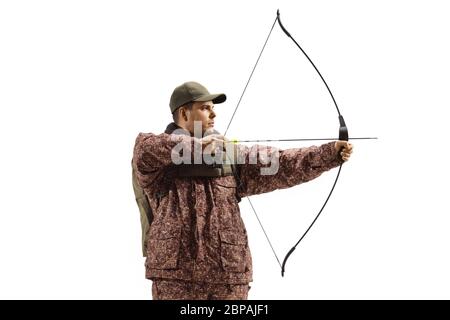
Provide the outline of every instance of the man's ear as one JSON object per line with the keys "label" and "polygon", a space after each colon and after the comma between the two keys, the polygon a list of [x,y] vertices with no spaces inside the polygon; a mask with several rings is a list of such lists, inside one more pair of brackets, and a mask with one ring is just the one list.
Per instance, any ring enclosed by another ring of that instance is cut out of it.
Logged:
{"label": "man's ear", "polygon": [[188,119],[188,115],[187,114],[188,110],[186,108],[182,107],[180,109],[180,115],[187,123]]}

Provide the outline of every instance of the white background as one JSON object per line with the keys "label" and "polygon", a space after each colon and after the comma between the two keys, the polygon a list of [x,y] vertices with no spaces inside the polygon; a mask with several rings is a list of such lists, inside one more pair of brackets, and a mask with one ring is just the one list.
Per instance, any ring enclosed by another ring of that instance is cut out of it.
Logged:
{"label": "white background", "polygon": [[[378,136],[380,140],[354,142],[355,150],[351,161],[344,165],[336,190],[318,222],[290,258],[285,277],[281,279],[279,267],[245,198],[240,208],[248,230],[254,263],[254,279],[249,299],[450,299],[450,223],[448,199],[448,125],[450,57],[448,1],[354,1],[1,1],[0,12],[0,299],[151,299],[151,282],[144,278],[144,260],[141,256],[139,216],[131,186],[130,162],[137,132],[161,132],[171,119],[168,104],[173,88],[185,81],[197,80],[214,92],[226,92],[228,101],[216,107],[218,115],[215,127],[223,133],[279,7],[283,23],[321,69],[337,99],[352,136]],[[338,128],[337,113],[319,77],[293,44],[277,25],[227,136],[244,139],[271,138],[336,137]],[[336,173],[336,169],[307,184],[255,197],[252,201],[281,259],[310,223],[325,199]],[[280,148],[295,147],[309,144],[277,144]]]}

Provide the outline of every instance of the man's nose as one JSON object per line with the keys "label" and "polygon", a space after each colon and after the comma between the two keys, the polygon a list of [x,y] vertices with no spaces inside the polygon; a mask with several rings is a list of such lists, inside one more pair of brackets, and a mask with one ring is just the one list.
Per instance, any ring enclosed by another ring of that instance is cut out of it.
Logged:
{"label": "man's nose", "polygon": [[210,116],[211,119],[216,117],[216,115],[214,111],[212,110],[211,109]]}

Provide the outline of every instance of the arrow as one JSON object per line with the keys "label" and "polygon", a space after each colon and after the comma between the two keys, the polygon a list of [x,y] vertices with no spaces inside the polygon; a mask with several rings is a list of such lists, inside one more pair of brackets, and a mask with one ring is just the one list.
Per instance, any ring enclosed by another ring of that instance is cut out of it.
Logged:
{"label": "arrow", "polygon": [[[339,140],[336,138],[301,138],[299,139],[271,139],[251,140],[245,140],[231,139],[230,141],[234,143],[247,142],[268,142],[289,141],[330,141]],[[357,137],[353,138],[347,138],[350,140],[361,140],[378,139],[378,137]]]}

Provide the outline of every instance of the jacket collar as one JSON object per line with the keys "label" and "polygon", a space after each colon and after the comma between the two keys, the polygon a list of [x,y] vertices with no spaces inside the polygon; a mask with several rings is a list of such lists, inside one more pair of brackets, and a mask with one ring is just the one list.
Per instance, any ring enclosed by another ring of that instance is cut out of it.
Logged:
{"label": "jacket collar", "polygon": [[[178,134],[189,136],[192,136],[189,131],[186,130],[177,125],[176,123],[172,122],[168,124],[164,133],[169,134]],[[221,134],[216,130],[212,130],[214,131],[210,132],[207,134],[205,135],[216,134]],[[176,130],[178,131],[175,133],[174,132]],[[177,130],[179,129],[181,129],[182,130]]]}

